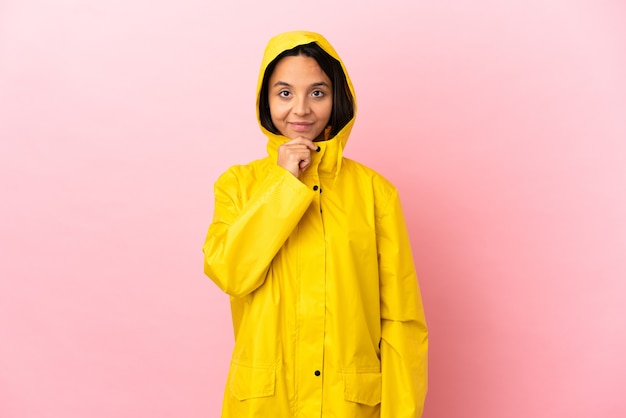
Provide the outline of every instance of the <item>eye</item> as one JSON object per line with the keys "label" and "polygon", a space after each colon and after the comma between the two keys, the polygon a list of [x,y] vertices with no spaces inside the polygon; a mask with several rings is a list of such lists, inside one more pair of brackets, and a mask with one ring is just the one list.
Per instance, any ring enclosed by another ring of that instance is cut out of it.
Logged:
{"label": "eye", "polygon": [[278,93],[278,95],[281,97],[288,97],[290,96],[290,92],[286,90],[283,90]]}
{"label": "eye", "polygon": [[312,93],[313,96],[316,97],[321,97],[325,96],[325,92],[324,92],[321,90],[314,90]]}

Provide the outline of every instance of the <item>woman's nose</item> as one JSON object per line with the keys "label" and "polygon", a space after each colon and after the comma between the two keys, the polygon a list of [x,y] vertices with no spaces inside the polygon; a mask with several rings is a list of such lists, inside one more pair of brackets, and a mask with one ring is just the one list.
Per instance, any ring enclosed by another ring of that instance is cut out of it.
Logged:
{"label": "woman's nose", "polygon": [[305,115],[309,113],[310,111],[310,107],[308,101],[306,97],[302,97],[295,100],[293,111],[295,115]]}

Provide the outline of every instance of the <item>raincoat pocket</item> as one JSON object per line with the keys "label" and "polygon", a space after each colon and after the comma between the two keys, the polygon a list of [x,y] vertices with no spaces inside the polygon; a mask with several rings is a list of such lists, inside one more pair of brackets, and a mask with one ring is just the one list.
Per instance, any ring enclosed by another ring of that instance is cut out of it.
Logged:
{"label": "raincoat pocket", "polygon": [[273,396],[275,391],[275,367],[251,367],[233,363],[231,364],[230,389],[235,398],[241,401],[254,398]]}
{"label": "raincoat pocket", "polygon": [[344,397],[346,401],[348,401],[371,406],[375,406],[381,402],[382,374],[378,372],[379,373],[350,373],[344,374]]}

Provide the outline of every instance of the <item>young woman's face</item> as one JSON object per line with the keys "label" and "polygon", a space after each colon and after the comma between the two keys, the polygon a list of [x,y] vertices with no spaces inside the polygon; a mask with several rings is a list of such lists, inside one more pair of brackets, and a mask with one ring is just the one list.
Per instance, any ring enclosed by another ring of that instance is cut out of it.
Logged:
{"label": "young woman's face", "polygon": [[291,139],[302,137],[312,140],[323,140],[324,130],[328,124],[331,115],[333,102],[331,81],[313,58],[304,56],[288,56],[278,62],[269,80],[268,88],[270,113],[273,124],[281,134]]}

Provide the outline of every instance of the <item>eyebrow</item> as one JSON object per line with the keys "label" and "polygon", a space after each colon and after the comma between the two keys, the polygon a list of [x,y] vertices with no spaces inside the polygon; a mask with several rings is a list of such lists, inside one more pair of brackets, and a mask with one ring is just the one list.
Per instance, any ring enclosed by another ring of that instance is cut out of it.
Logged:
{"label": "eyebrow", "polygon": [[[322,81],[318,82],[316,82],[312,84],[311,83],[311,87],[318,87],[323,86],[329,88],[331,87],[326,82]],[[292,87],[289,83],[282,81],[278,81],[272,86],[274,87],[281,86]]]}

